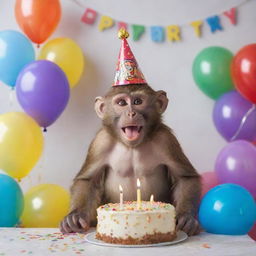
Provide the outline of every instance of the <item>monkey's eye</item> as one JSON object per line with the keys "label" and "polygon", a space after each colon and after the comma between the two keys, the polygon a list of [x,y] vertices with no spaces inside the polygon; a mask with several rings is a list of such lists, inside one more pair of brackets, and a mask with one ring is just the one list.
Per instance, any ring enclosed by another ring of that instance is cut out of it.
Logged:
{"label": "monkey's eye", "polygon": [[138,105],[142,104],[142,99],[138,98],[137,97],[134,101],[134,105]]}
{"label": "monkey's eye", "polygon": [[117,102],[119,106],[123,106],[127,105],[126,101],[123,99],[122,99]]}

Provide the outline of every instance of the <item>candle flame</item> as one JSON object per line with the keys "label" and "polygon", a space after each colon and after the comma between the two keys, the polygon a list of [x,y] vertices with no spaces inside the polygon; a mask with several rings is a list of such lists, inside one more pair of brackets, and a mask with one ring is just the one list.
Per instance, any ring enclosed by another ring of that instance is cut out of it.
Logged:
{"label": "candle flame", "polygon": [[119,185],[119,188],[120,192],[123,192],[123,189],[121,185]]}
{"label": "candle flame", "polygon": [[137,188],[140,188],[141,184],[139,179],[137,179]]}
{"label": "candle flame", "polygon": [[150,202],[153,202],[154,200],[154,195],[152,194],[150,198]]}

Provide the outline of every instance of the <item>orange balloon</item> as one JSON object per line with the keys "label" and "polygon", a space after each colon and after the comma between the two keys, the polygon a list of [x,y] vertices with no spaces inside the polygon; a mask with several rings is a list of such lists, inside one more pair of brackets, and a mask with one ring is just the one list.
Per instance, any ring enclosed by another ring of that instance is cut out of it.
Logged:
{"label": "orange balloon", "polygon": [[34,43],[40,44],[44,42],[53,32],[57,26],[60,20],[61,14],[61,6],[59,0],[16,0],[15,11],[16,20],[23,31]]}

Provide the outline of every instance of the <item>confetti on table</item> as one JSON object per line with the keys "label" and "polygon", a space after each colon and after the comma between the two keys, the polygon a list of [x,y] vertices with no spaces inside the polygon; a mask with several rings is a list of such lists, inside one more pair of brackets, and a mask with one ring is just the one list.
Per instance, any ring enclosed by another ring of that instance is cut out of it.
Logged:
{"label": "confetti on table", "polygon": [[[83,248],[85,243],[88,243],[84,240],[85,234],[80,234],[76,233],[72,234],[67,234],[65,235],[59,232],[43,233],[39,230],[33,229],[26,229],[26,231],[19,229],[20,231],[16,233],[15,239],[11,237],[7,234],[3,237],[7,243],[17,243],[17,240],[21,241],[23,245],[23,248],[17,251],[19,255],[31,255],[35,254],[36,256],[37,251],[30,249],[31,243],[35,244],[36,242],[40,246],[45,246],[47,243],[46,249],[47,247],[48,252],[53,253],[56,255],[61,252],[72,252],[72,255],[78,255],[82,254],[86,250]],[[0,247],[0,256],[8,256],[8,254],[2,253]]]}
{"label": "confetti on table", "polygon": [[204,248],[210,248],[212,247],[208,245],[210,244],[205,243],[201,246]]}
{"label": "confetti on table", "polygon": [[[208,256],[225,255],[255,255],[256,243],[246,235],[240,236],[217,235],[204,232],[197,236],[189,237],[184,243],[168,246],[168,248],[165,246],[152,249],[146,248],[138,248],[130,250],[130,248],[116,248],[93,245],[85,241],[85,234],[75,234],[65,235],[61,234],[57,228],[0,228],[0,256],[40,256],[44,255],[51,256],[89,256],[102,255],[107,256],[118,255],[129,256],[134,254],[130,252],[140,251],[140,253],[135,255],[143,255],[152,256],[158,254],[162,256],[177,255],[196,256],[205,256],[206,250]],[[95,229],[91,229],[90,232],[95,231]],[[221,251],[221,254],[217,253]]]}

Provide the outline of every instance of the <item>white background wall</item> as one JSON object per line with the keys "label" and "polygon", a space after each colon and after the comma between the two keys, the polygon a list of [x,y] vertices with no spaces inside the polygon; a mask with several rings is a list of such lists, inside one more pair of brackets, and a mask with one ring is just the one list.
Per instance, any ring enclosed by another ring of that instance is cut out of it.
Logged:
{"label": "white background wall", "polygon": [[[235,53],[244,45],[255,42],[256,38],[255,30],[256,18],[255,12],[256,6],[256,1],[250,1],[238,9],[238,22],[237,26],[230,25],[226,17],[221,16],[224,31],[211,34],[209,27],[205,24],[203,28],[203,35],[201,39],[194,37],[192,29],[188,26],[182,27],[182,41],[177,43],[164,42],[159,44],[152,42],[148,32],[138,42],[134,42],[130,38],[130,45],[149,84],[155,89],[162,89],[167,91],[170,103],[165,115],[165,122],[173,128],[185,152],[200,173],[213,170],[216,157],[219,151],[226,143],[217,132],[212,121],[212,113],[214,101],[202,94],[193,81],[191,72],[192,62],[199,51],[208,46],[224,46]],[[70,0],[61,0],[63,11],[61,21],[57,29],[51,38],[58,37],[70,37],[78,43],[83,50],[86,61],[85,71],[79,84],[72,91],[68,106],[57,122],[50,127],[45,135],[45,149],[41,159],[28,177],[23,180],[21,184],[24,190],[39,183],[56,183],[68,188],[71,184],[72,179],[79,170],[84,160],[88,146],[100,125],[99,121],[94,112],[94,98],[107,90],[113,81],[115,66],[121,41],[116,38],[116,27],[103,32],[98,32],[97,25],[89,26],[79,21],[85,10]],[[211,0],[157,0],[107,0],[79,0],[84,7],[90,7],[101,13],[129,23],[151,25],[185,24],[214,14],[218,14],[242,2],[241,0]],[[14,0],[1,0],[0,5],[0,30],[9,29],[18,29],[14,15]],[[16,100],[11,106],[9,99],[9,88],[5,85],[0,83],[0,114],[4,112],[21,110]]]}

